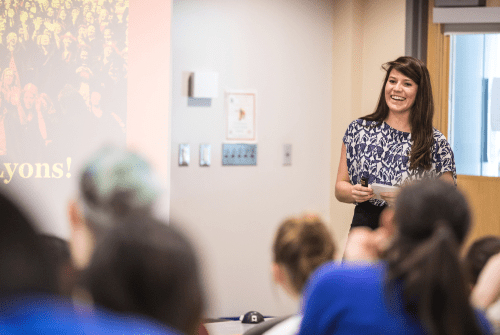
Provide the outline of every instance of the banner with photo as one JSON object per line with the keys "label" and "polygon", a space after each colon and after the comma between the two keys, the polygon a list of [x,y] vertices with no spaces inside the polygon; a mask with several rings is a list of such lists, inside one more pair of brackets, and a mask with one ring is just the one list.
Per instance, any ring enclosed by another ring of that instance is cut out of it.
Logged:
{"label": "banner with photo", "polygon": [[128,0],[0,0],[0,88],[0,155],[7,155],[12,163],[24,164],[49,163],[66,162],[67,158],[79,152],[79,148],[94,146],[107,141],[125,144],[126,137],[128,28]]}
{"label": "banner with photo", "polygon": [[128,28],[129,0],[0,0],[0,183],[11,185],[19,182],[30,186],[32,191],[40,195],[54,213],[58,235],[64,235],[67,230],[65,204],[74,195],[78,185],[78,170],[92,152],[105,144],[126,145],[128,54]]}

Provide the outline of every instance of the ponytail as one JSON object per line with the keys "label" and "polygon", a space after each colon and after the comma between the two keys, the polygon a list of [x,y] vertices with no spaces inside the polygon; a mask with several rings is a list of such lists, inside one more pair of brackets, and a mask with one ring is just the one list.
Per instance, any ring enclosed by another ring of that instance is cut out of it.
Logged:
{"label": "ponytail", "polygon": [[465,277],[458,257],[459,253],[459,244],[449,223],[438,219],[431,234],[422,240],[413,238],[398,236],[385,255],[388,265],[387,287],[389,296],[398,282],[403,284],[403,302],[406,312],[420,321],[428,333],[433,335],[456,334],[461,335],[482,334],[468,300]]}

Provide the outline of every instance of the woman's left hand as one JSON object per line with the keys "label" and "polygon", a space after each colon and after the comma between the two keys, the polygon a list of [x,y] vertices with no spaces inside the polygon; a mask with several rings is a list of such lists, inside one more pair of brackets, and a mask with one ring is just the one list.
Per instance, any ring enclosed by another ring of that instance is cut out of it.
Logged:
{"label": "woman's left hand", "polygon": [[387,202],[387,203],[390,207],[394,206],[399,192],[383,192],[379,194],[383,200]]}

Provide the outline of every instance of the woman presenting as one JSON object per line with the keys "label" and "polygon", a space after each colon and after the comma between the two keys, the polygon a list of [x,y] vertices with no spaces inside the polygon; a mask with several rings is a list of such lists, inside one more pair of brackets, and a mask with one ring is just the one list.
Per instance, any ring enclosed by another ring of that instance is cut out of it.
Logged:
{"label": "woman presenting", "polygon": [[374,183],[393,186],[401,186],[414,180],[426,178],[441,178],[456,184],[456,171],[453,153],[444,135],[432,126],[434,107],[429,73],[424,63],[412,57],[401,57],[394,61],[386,63],[382,67],[387,72],[375,112],[354,121],[350,124],[344,136],[335,190],[336,197],[339,201],[356,204],[351,227],[366,226],[374,229],[378,227],[379,216],[385,206],[394,204],[397,192],[380,193],[382,200],[374,198],[374,194],[370,185]]}

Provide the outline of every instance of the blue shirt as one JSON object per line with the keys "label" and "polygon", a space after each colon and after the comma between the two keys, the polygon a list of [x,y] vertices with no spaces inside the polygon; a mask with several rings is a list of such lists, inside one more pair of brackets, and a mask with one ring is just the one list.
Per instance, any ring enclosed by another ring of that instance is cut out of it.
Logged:
{"label": "blue shirt", "polygon": [[[329,263],[317,269],[306,285],[303,297],[303,318],[298,335],[304,335],[361,334],[365,335],[374,334],[427,334],[417,319],[409,316],[404,310],[401,285],[396,287],[390,299],[387,298],[385,283],[386,266],[384,262],[371,265],[363,265]],[[477,319],[485,334],[491,334],[491,327],[484,315],[478,312]]]}
{"label": "blue shirt", "polygon": [[73,305],[72,301],[64,298],[45,294],[31,294],[8,297],[0,300],[0,333],[5,334],[89,334],[95,335],[114,334],[123,335],[127,334],[170,335],[180,335],[182,334],[161,324],[145,318],[129,314],[119,314],[100,308],[94,308],[83,305]]}

